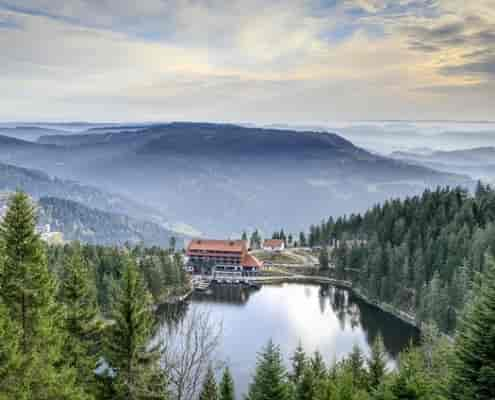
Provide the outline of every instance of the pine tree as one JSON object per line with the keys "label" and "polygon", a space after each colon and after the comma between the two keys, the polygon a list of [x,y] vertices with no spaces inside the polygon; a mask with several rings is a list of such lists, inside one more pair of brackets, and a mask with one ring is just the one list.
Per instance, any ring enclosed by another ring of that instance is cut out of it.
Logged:
{"label": "pine tree", "polygon": [[[55,282],[48,269],[44,249],[36,230],[36,211],[29,197],[20,191],[11,197],[6,215],[0,226],[0,253],[3,253],[0,281],[0,302],[3,306],[3,319],[8,318],[11,326],[15,327],[15,336],[10,337],[21,367],[9,372],[10,378],[16,380],[15,394],[10,398],[21,399],[90,399],[75,383],[76,372],[70,365],[65,365],[62,349],[62,345],[66,339],[60,309],[55,300],[56,290]],[[3,324],[3,329],[8,330],[8,325]],[[0,397],[6,395],[0,392]]]}
{"label": "pine tree", "polygon": [[223,370],[225,371],[224,372],[220,384],[220,388],[219,392],[220,392],[219,400],[234,400],[235,398],[235,387],[234,382],[232,376],[228,367]]}
{"label": "pine tree", "polygon": [[0,400],[5,400],[12,399],[19,395],[18,388],[20,382],[18,378],[20,372],[21,362],[19,339],[16,333],[18,329],[8,316],[6,307],[0,302],[0,389]]}
{"label": "pine tree", "polygon": [[370,358],[368,359],[369,381],[370,388],[374,389],[378,387],[381,381],[386,373],[386,359],[385,350],[382,337],[378,335],[372,345]]}
{"label": "pine tree", "polygon": [[432,383],[425,368],[423,356],[419,350],[411,348],[401,354],[399,360],[399,368],[397,373],[393,378],[390,384],[389,389],[392,394],[394,399],[423,400],[438,400],[441,398],[434,393]]}
{"label": "pine tree", "polygon": [[280,349],[270,340],[268,344],[258,356],[257,365],[254,378],[249,388],[247,400],[290,400],[290,389],[286,371],[283,365]]}
{"label": "pine tree", "polygon": [[296,400],[314,400],[318,392],[318,379],[315,374],[314,370],[309,365],[305,365],[303,370],[302,375],[296,386]]}
{"label": "pine tree", "polygon": [[198,400],[218,400],[219,396],[218,394],[218,390],[215,378],[214,372],[211,366],[209,366],[205,377],[200,395]]}
{"label": "pine tree", "polygon": [[28,196],[20,191],[11,197],[8,210],[0,227],[0,232],[4,256],[4,265],[1,278],[2,292],[0,293],[9,313],[9,317],[19,325],[20,330],[22,351],[27,354],[36,346],[39,330],[45,327],[43,323],[44,318],[55,311],[55,283],[48,270],[41,241],[35,230],[36,226],[36,212],[32,203]]}
{"label": "pine tree", "polygon": [[84,261],[80,246],[76,244],[72,253],[64,258],[63,281],[61,287],[61,300],[64,305],[65,327],[68,334],[63,347],[64,357],[69,365],[77,370],[78,384],[87,388],[88,391],[95,391],[95,376],[94,371],[97,366],[99,355],[97,351],[98,340],[102,329],[101,323],[98,319],[99,313],[96,304],[96,295],[93,282],[91,281],[88,267]]}
{"label": "pine tree", "polygon": [[365,360],[362,352],[359,346],[355,344],[347,360],[348,365],[353,379],[354,385],[359,388],[365,388],[367,382],[366,375],[366,370],[364,366]]}
{"label": "pine tree", "polygon": [[297,384],[301,378],[304,372],[304,370],[307,364],[306,354],[303,349],[301,343],[299,343],[292,357],[292,372],[290,376],[291,381],[295,384]]}
{"label": "pine tree", "polygon": [[472,304],[468,305],[467,310],[463,318],[455,343],[455,359],[452,380],[450,388],[450,399],[455,400],[466,400],[470,399],[483,400],[493,400],[495,396],[495,262],[490,260],[488,269],[484,275],[483,284],[480,292]]}
{"label": "pine tree", "polygon": [[315,375],[316,379],[325,379],[327,375],[327,369],[325,363],[321,354],[319,351],[315,351],[315,352],[313,356],[310,361],[310,366]]}
{"label": "pine tree", "polygon": [[158,376],[158,352],[154,349],[148,349],[148,344],[151,338],[153,325],[153,317],[151,309],[151,296],[146,289],[141,276],[134,262],[127,258],[120,286],[116,292],[111,316],[115,322],[111,325],[106,342],[106,350],[104,356],[113,372],[114,377],[111,381],[115,392],[115,398],[129,400],[163,398],[164,388]]}

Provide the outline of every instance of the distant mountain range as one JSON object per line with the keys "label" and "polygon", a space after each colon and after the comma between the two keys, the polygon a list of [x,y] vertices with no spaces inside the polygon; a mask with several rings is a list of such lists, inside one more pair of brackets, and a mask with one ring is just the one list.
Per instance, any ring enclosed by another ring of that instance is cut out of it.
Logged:
{"label": "distant mountain range", "polygon": [[50,224],[51,230],[62,232],[66,240],[78,240],[91,243],[112,244],[121,244],[127,241],[132,243],[143,241],[150,245],[165,245],[172,235],[180,239],[183,235],[179,232],[175,232],[169,229],[166,217],[154,209],[118,194],[112,193],[90,186],[80,184],[76,182],[51,177],[43,172],[0,163],[0,217],[5,211],[5,206],[7,202],[7,193],[20,189],[26,191],[40,206],[40,225]]}
{"label": "distant mountain range", "polygon": [[239,234],[243,229],[260,228],[268,233],[282,226],[295,230],[303,229],[309,223],[327,216],[361,211],[373,204],[388,198],[421,192],[424,188],[439,185],[472,185],[472,181],[464,176],[444,173],[420,166],[369,153],[336,134],[320,132],[251,128],[225,124],[187,123],[172,123],[145,127],[133,126],[89,131],[79,134],[42,136],[34,143],[0,137],[0,161],[42,170],[52,175],[87,183],[105,190],[117,193],[154,209],[172,221],[186,223],[209,235],[226,236]]}
{"label": "distant mountain range", "polygon": [[418,165],[422,165],[442,171],[454,173],[461,173],[468,174],[476,179],[482,179],[490,181],[495,181],[495,147],[480,147],[465,150],[445,151],[417,152],[413,151],[405,152],[392,152],[391,157]]}
{"label": "distant mountain range", "polygon": [[46,135],[65,134],[69,134],[69,132],[57,129],[39,127],[37,126],[27,126],[22,125],[18,126],[0,126],[0,135],[11,137],[28,141],[34,141],[38,140],[40,136]]}
{"label": "distant mountain range", "polygon": [[55,197],[62,198],[78,202],[90,208],[94,208],[113,213],[127,214],[135,218],[149,220],[161,224],[165,224],[168,222],[165,216],[154,209],[122,195],[102,190],[93,186],[84,185],[77,182],[50,176],[42,171],[14,166],[0,162],[0,192],[12,192],[18,189],[22,189],[31,195],[34,199],[38,199],[42,197]]}

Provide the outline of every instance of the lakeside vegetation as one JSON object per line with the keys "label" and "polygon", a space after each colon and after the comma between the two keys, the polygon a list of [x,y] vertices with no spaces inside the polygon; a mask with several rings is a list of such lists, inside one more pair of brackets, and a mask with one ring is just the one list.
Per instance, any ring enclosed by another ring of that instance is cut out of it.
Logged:
{"label": "lakeside vegetation", "polygon": [[461,188],[439,188],[434,191],[426,190],[422,195],[393,200],[377,205],[363,214],[354,214],[336,219],[330,218],[319,225],[312,225],[307,236],[309,246],[322,246],[326,257],[327,247],[331,245],[330,260],[334,267],[333,273],[337,279],[351,280],[354,288],[372,301],[388,304],[400,311],[413,315],[419,324],[434,322],[444,332],[452,334],[456,331],[458,318],[464,306],[473,295],[473,288],[477,287],[487,267],[487,259],[495,254],[495,191],[490,187],[479,183],[473,195]]}
{"label": "lakeside vegetation", "polygon": [[[179,269],[179,259],[171,250],[135,248],[113,248],[73,245],[46,248],[35,231],[35,211],[29,198],[23,193],[16,193],[10,201],[8,211],[0,227],[0,382],[0,399],[64,399],[97,400],[118,399],[135,400],[168,399],[186,399],[177,389],[171,367],[162,356],[167,339],[166,334],[157,342],[152,341],[157,325],[152,310],[153,297],[159,298],[168,285],[152,288],[159,279],[149,271],[158,274],[169,285],[181,285],[180,274],[173,283],[165,277]],[[495,263],[488,257],[483,263],[483,279],[473,279],[472,289],[453,344],[433,327],[426,329],[421,346],[410,348],[400,356],[397,369],[393,371],[387,369],[382,341],[377,339],[368,358],[357,347],[347,357],[331,364],[326,363],[318,352],[308,357],[300,346],[295,352],[291,369],[284,365],[279,348],[270,341],[259,354],[258,363],[247,394],[246,400],[472,400],[493,400],[495,394]],[[194,379],[201,378],[198,387],[187,399],[218,400],[234,400],[235,386],[228,369],[224,369],[220,383],[217,387],[213,366],[209,364]],[[98,287],[99,279],[106,284]]]}

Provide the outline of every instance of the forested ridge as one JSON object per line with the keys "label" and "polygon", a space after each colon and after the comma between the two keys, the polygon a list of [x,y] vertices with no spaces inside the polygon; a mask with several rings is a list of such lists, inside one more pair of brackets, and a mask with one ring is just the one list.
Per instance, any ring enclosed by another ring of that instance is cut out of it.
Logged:
{"label": "forested ridge", "polygon": [[457,319],[465,303],[469,300],[472,286],[485,270],[487,258],[495,252],[495,192],[491,187],[478,183],[475,193],[471,194],[462,188],[439,188],[433,191],[426,190],[423,195],[388,201],[372,208],[363,214],[356,214],[326,221],[318,225],[312,225],[308,236],[309,246],[329,246],[337,278],[352,280],[354,288],[370,299],[389,304],[400,310],[414,315],[419,323],[434,321],[442,331],[451,333],[455,331]]}
{"label": "forested ridge", "polygon": [[39,221],[42,225],[49,224],[52,231],[59,231],[63,233],[65,239],[69,241],[77,240],[86,243],[112,245],[122,245],[128,242],[135,244],[142,242],[148,245],[167,245],[171,237],[176,234],[153,222],[133,218],[126,215],[113,212],[109,212],[87,207],[77,202],[54,197],[41,197],[38,202],[40,208]]}

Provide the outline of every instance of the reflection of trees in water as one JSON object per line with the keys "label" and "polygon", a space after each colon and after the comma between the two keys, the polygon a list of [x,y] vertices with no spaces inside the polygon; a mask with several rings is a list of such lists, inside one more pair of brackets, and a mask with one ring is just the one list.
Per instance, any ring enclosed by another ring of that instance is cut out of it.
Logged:
{"label": "reflection of trees in water", "polygon": [[175,328],[182,321],[183,321],[191,305],[187,302],[182,302],[177,304],[164,304],[160,306],[157,310],[156,314],[158,319],[159,325],[163,327],[165,326],[171,329]]}
{"label": "reflection of trees in water", "polygon": [[417,329],[405,323],[397,318],[374,307],[365,303],[358,299],[351,296],[351,300],[360,308],[360,324],[366,336],[367,344],[371,345],[379,334],[382,336],[385,347],[391,357],[396,358],[401,351],[406,348],[410,341],[417,344],[419,341],[419,333]]}
{"label": "reflection of trees in water", "polygon": [[320,286],[319,293],[320,297],[319,301],[320,307],[320,311],[324,313],[328,301],[333,312],[338,319],[340,327],[343,331],[348,324],[353,330],[359,327],[363,330],[367,343],[371,346],[373,342],[379,334],[383,337],[385,348],[392,358],[396,358],[400,352],[408,345],[411,338],[415,344],[419,341],[419,332],[414,328],[394,317],[375,308],[352,296],[348,290],[344,288],[339,288],[326,284]]}
{"label": "reflection of trees in water", "polygon": [[212,285],[208,292],[196,292],[192,295],[195,302],[213,302],[233,304],[242,305],[246,303],[251,295],[255,289],[239,285]]}

